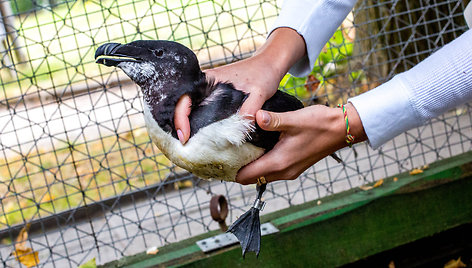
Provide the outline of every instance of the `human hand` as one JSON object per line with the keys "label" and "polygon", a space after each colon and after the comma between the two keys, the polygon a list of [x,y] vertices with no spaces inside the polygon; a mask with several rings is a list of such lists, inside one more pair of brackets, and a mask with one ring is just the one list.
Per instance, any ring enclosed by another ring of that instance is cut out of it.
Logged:
{"label": "human hand", "polygon": [[[292,180],[298,177],[301,173],[320,160],[329,155],[346,146],[346,126],[342,110],[338,108],[331,108],[321,105],[314,105],[300,110],[283,113],[275,113],[259,110],[256,115],[256,120],[258,124],[262,129],[270,131],[280,131],[281,133],[279,141],[272,150],[257,160],[242,168],[236,177],[236,181],[242,184],[247,184],[256,183],[257,178],[264,176],[267,182],[279,180]],[[346,105],[351,133],[355,138],[355,142],[360,142],[367,139],[359,117],[354,107],[350,103]]]}
{"label": "human hand", "polygon": [[[227,65],[205,71],[207,76],[221,82],[231,82],[236,88],[249,94],[239,111],[240,114],[249,118],[254,118],[257,111],[261,109],[262,105],[274,94],[278,88],[279,83],[290,67],[300,58],[305,54],[305,45],[302,37],[294,30],[287,28],[277,28],[270,36],[265,43],[252,57]],[[186,143],[190,136],[190,126],[188,118],[190,113],[191,99],[187,95],[183,95],[180,99],[176,106],[174,116],[174,123],[179,139],[182,144]]]}
{"label": "human hand", "polygon": [[[254,56],[247,59],[205,71],[207,77],[223,82],[230,81],[237,89],[249,94],[238,113],[253,120],[257,111],[261,109],[262,105],[276,92],[280,80],[271,67],[270,62],[266,62],[265,58]],[[182,144],[186,143],[190,136],[190,125],[188,117],[190,114],[191,100],[188,95],[184,95],[179,100],[176,106],[174,116],[174,122],[178,137]],[[265,75],[260,75],[261,72],[265,72]]]}

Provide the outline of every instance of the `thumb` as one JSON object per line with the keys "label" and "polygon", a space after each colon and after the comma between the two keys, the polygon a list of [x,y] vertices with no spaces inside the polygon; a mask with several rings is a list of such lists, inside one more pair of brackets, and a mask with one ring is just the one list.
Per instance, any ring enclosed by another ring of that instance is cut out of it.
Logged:
{"label": "thumb", "polygon": [[257,123],[263,130],[272,131],[281,131],[286,130],[289,126],[289,121],[287,117],[287,113],[280,113],[270,112],[262,110],[259,110],[256,114],[256,119]]}
{"label": "thumb", "polygon": [[256,114],[257,111],[260,110],[266,100],[264,99],[259,95],[255,93],[251,93],[248,97],[243,103],[239,112],[240,115],[248,117],[252,120]]}

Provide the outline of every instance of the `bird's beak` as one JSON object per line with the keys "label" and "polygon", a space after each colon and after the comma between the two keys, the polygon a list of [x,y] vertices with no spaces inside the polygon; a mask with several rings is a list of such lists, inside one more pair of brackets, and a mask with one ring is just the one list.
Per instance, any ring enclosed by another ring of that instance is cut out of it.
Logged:
{"label": "bird's beak", "polygon": [[96,63],[102,64],[108,66],[116,66],[122,62],[141,62],[141,59],[131,56],[119,50],[125,46],[118,43],[107,43],[102,45],[96,50],[95,57]]}

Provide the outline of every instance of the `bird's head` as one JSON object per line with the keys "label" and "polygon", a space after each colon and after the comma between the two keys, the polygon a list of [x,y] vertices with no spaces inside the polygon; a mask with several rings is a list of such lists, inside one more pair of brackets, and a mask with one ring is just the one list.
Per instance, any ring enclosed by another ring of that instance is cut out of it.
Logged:
{"label": "bird's head", "polygon": [[155,40],[139,40],[127,44],[111,43],[107,43],[102,45],[96,50],[95,57],[97,63],[121,68],[133,81],[143,88],[152,88],[159,91],[169,87],[173,84],[178,85],[182,85],[188,82],[198,80],[202,75],[196,55],[188,48],[178,43],[170,41]]}

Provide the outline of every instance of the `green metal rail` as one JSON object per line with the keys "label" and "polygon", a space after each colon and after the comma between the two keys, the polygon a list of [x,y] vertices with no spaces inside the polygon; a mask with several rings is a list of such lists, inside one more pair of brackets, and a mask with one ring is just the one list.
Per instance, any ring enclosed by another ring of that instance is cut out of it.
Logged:
{"label": "green metal rail", "polygon": [[161,248],[156,255],[139,254],[106,264],[104,267],[152,267],[156,266],[225,267],[243,266],[248,267],[283,267],[290,266],[321,267],[334,267],[344,265],[447,230],[465,224],[472,222],[472,151],[464,154],[432,164],[421,174],[411,175],[407,172],[384,180],[381,186],[368,190],[354,189],[324,198],[318,206],[315,201],[291,207],[262,217],[262,222],[272,222],[281,232],[263,237],[261,254],[257,259],[253,253],[242,259],[239,245],[230,247],[207,254],[200,251],[195,242],[201,239],[221,233],[215,231]]}

